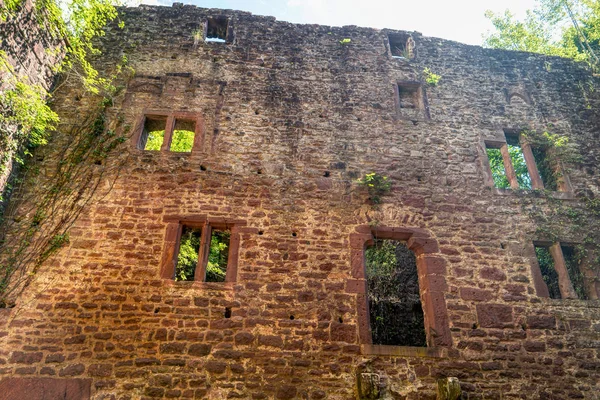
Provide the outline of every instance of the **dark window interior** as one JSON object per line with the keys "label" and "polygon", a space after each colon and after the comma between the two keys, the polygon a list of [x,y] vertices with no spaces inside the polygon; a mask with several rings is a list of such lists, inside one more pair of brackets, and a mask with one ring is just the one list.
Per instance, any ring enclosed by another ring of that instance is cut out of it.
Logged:
{"label": "dark window interior", "polygon": [[532,151],[536,164],[539,173],[543,183],[545,189],[554,191],[558,191],[558,184],[555,171],[556,171],[554,164],[553,166],[546,154],[545,149],[537,147],[532,147]]}
{"label": "dark window interior", "polygon": [[419,90],[418,86],[414,85],[404,85],[398,84],[399,103],[399,107],[403,109],[415,109],[419,108],[419,100],[418,96],[419,94]]}
{"label": "dark window interior", "polygon": [[562,298],[559,286],[559,278],[554,266],[554,261],[548,247],[535,245],[535,249],[536,255],[542,276],[543,279],[548,288],[550,298],[555,299],[560,299]]}
{"label": "dark window interior", "polygon": [[207,19],[207,26],[206,41],[217,42],[225,42],[227,38],[228,21],[228,17],[212,17]]}
{"label": "dark window interior", "polygon": [[409,58],[408,50],[407,47],[408,35],[398,34],[389,34],[388,37],[389,44],[392,56],[400,58]]}
{"label": "dark window interior", "polygon": [[581,263],[582,255],[580,251],[575,247],[571,246],[561,245],[561,247],[567,271],[572,285],[579,299],[587,300],[588,298],[584,288],[584,278],[579,267]]}
{"label": "dark window interior", "polygon": [[376,239],[372,246],[367,247],[365,251],[366,274],[368,286],[368,295],[371,331],[373,344],[384,345],[413,346],[426,346],[426,339],[423,310],[421,305],[416,260],[414,253],[401,241]]}

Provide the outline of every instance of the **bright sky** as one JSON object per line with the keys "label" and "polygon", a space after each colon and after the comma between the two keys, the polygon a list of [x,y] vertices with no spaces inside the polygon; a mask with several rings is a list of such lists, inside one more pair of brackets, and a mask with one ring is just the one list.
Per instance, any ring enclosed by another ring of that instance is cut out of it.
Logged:
{"label": "bright sky", "polygon": [[[376,0],[362,1],[354,0],[177,0],[181,2],[194,4],[200,7],[243,10],[251,12],[256,15],[265,15],[274,16],[279,20],[300,23],[318,24],[335,26],[352,25],[379,28],[387,28],[420,32],[426,36],[432,36],[472,44],[482,44],[482,34],[493,27],[484,16],[485,10],[490,9],[495,12],[502,12],[507,8],[519,17],[524,16],[526,9],[533,8],[535,0],[505,0],[501,1],[487,0]],[[172,0],[141,0],[146,4],[172,5]]]}

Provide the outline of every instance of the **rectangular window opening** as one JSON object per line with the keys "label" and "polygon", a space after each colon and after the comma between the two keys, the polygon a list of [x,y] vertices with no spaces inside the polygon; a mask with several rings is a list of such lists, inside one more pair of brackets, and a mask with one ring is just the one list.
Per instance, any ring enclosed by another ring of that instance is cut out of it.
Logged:
{"label": "rectangular window opening", "polygon": [[195,133],[196,124],[195,121],[181,120],[177,119],[175,123],[170,146],[170,151],[175,152],[191,152],[193,148]]}
{"label": "rectangular window opening", "polygon": [[206,42],[210,42],[225,43],[227,38],[227,34],[229,18],[225,17],[212,17],[207,19],[207,28],[205,40]]}
{"label": "rectangular window opening", "polygon": [[522,149],[519,140],[519,135],[506,134],[506,138],[508,150],[513,168],[515,173],[519,188],[524,189],[532,189],[532,184],[531,179]]}
{"label": "rectangular window opening", "polygon": [[542,180],[545,189],[555,191],[559,191],[558,184],[557,176],[556,174],[557,170],[556,166],[552,164],[547,156],[545,149],[538,147],[532,147],[532,151],[538,171]]}
{"label": "rectangular window opening", "polygon": [[139,149],[160,151],[164,141],[166,125],[166,118],[152,117],[146,117],[144,123],[144,127],[141,137],[140,135]]}
{"label": "rectangular window opening", "polygon": [[545,246],[535,245],[535,251],[542,278],[548,289],[550,298],[555,299],[562,299],[559,283],[559,277],[554,265],[554,260],[550,252],[549,247]]}
{"label": "rectangular window opening", "polygon": [[505,189],[510,188],[510,183],[507,176],[503,158],[501,150],[498,148],[493,148],[486,144],[486,150],[492,175],[493,182],[495,187]]}
{"label": "rectangular window opening", "polygon": [[399,104],[400,109],[418,109],[420,104],[419,97],[419,87],[415,85],[404,85],[398,84]]}
{"label": "rectangular window opening", "polygon": [[388,34],[388,40],[392,57],[397,58],[403,58],[407,59],[411,58],[409,53],[409,49],[407,45],[409,38],[409,36],[405,34]]}
{"label": "rectangular window opening", "polygon": [[225,282],[227,269],[230,239],[230,230],[221,230],[213,229],[212,231],[208,261],[206,269],[206,282]]}
{"label": "rectangular window opening", "polygon": [[179,246],[175,271],[175,281],[193,281],[199,257],[202,229],[183,225]]}
{"label": "rectangular window opening", "polygon": [[581,251],[577,247],[571,246],[561,245],[561,248],[569,278],[578,298],[582,300],[589,300],[585,290],[584,281],[584,277],[580,269],[583,256]]}
{"label": "rectangular window opening", "polygon": [[368,290],[369,314],[372,338],[372,343],[378,345],[413,346],[426,347],[426,335],[423,309],[421,304],[416,259],[415,254],[408,248],[404,242],[386,239],[375,239],[372,245],[365,249],[365,256],[366,274]]}

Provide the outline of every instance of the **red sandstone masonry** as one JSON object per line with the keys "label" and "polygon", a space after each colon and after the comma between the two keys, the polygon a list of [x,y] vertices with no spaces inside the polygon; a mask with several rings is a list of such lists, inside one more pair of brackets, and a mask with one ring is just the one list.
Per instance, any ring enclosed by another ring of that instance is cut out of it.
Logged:
{"label": "red sandstone masonry", "polygon": [[[238,12],[199,9],[191,6],[141,7],[125,11],[126,30],[108,29],[99,65],[106,66],[126,53],[136,74],[110,112],[113,119],[120,111],[135,135],[147,110],[198,115],[203,123],[191,154],[136,150],[136,139],[123,145],[131,155],[109,194],[94,200],[70,232],[71,244],[41,266],[36,279],[13,309],[0,314],[0,373],[4,379],[28,379],[54,388],[73,380],[89,382],[92,399],[210,398],[281,399],[355,399],[356,374],[366,371],[380,376],[385,397],[435,398],[437,378],[455,375],[468,398],[594,398],[599,391],[600,304],[596,301],[545,299],[531,256],[536,227],[521,209],[522,198],[544,208],[545,199],[513,191],[495,191],[487,185],[481,141],[503,136],[503,129],[522,125],[542,130],[552,120],[558,132],[583,145],[585,170],[570,170],[573,193],[598,189],[598,167],[594,164],[597,99],[591,94],[589,111],[575,82],[593,79],[586,70],[566,60],[478,48],[412,34],[416,45],[414,60],[394,59],[387,51],[387,32],[357,27],[342,28],[295,25]],[[364,246],[375,236],[404,240],[416,254],[430,348],[370,347],[364,275]],[[236,277],[225,283],[173,282],[165,271],[177,239],[177,226],[183,221],[240,224]],[[440,84],[425,91],[430,119],[399,119],[393,87],[402,81],[418,82],[425,66],[442,76]],[[54,105],[66,126],[78,123],[93,102],[80,94],[78,84],[68,80],[56,95]],[[230,44],[194,42],[193,33],[208,16],[228,15],[235,37]],[[355,180],[370,171],[388,175],[393,185],[378,207],[373,207]],[[68,139],[62,130],[45,151],[41,168],[52,168],[58,161],[59,146]],[[530,103],[504,93],[527,93]],[[576,198],[567,201],[572,208],[580,205]]]}

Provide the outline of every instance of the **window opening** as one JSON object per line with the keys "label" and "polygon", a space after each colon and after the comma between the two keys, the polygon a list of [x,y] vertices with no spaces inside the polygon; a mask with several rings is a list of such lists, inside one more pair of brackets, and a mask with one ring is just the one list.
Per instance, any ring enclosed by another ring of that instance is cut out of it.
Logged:
{"label": "window opening", "polygon": [[558,184],[555,170],[557,170],[556,166],[552,165],[552,164],[546,154],[545,149],[538,147],[532,147],[532,151],[534,159],[545,189],[555,191],[559,191]]}
{"label": "window opening", "polygon": [[175,270],[175,281],[193,281],[198,262],[201,237],[201,228],[195,228],[187,226],[183,226],[179,246],[176,269]]}
{"label": "window opening", "polygon": [[397,58],[403,58],[407,59],[412,58],[412,46],[409,45],[409,41],[412,41],[412,39],[409,35],[403,34],[388,34],[388,40],[392,57]]}
{"label": "window opening", "polygon": [[191,152],[193,147],[195,134],[195,122],[186,120],[176,120],[174,128],[170,147],[170,151],[177,152]]}
{"label": "window opening", "polygon": [[142,134],[140,138],[139,148],[146,150],[161,150],[164,140],[166,125],[166,118],[152,118],[146,117],[144,123],[144,128]]}
{"label": "window opening", "polygon": [[500,188],[510,188],[510,183],[507,176],[503,158],[502,153],[500,148],[494,148],[486,144],[486,150],[491,170],[493,182],[495,187]]}
{"label": "window opening", "polygon": [[207,19],[207,28],[205,40],[207,42],[225,43],[227,38],[228,18],[226,17],[213,17]]}
{"label": "window opening", "polygon": [[415,109],[419,108],[419,101],[418,94],[419,90],[418,86],[411,86],[398,84],[399,102],[399,107],[403,109]]}
{"label": "window opening", "polygon": [[372,246],[366,247],[365,252],[366,275],[368,288],[369,314],[373,344],[384,345],[415,346],[426,346],[426,336],[423,310],[421,303],[415,254],[403,242],[385,239],[375,239]]}
{"label": "window opening", "polygon": [[542,276],[542,278],[548,289],[550,298],[555,299],[560,299],[562,298],[559,285],[559,277],[554,265],[554,260],[548,247],[535,245],[535,250],[536,256]]}
{"label": "window opening", "polygon": [[519,135],[506,135],[506,141],[512,165],[514,169],[519,188],[524,189],[531,189],[532,187],[531,179],[522,149],[519,140]]}
{"label": "window opening", "polygon": [[578,298],[582,300],[588,300],[588,297],[585,291],[583,275],[580,269],[580,267],[583,257],[582,251],[580,251],[577,247],[571,246],[561,245],[561,248],[567,271],[569,278]]}
{"label": "window opening", "polygon": [[[175,281],[187,281],[202,280],[208,282],[226,282],[226,277],[231,234],[229,229],[215,229],[209,226],[201,227],[184,225],[182,228],[177,255],[177,261],[175,269]],[[202,236],[205,234],[210,236],[210,241],[205,241]],[[206,247],[205,252],[201,247]],[[198,267],[203,269],[198,271]]]}
{"label": "window opening", "polygon": [[206,282],[225,282],[228,259],[230,236],[230,230],[213,230],[210,243],[210,247],[208,261],[206,269]]}

